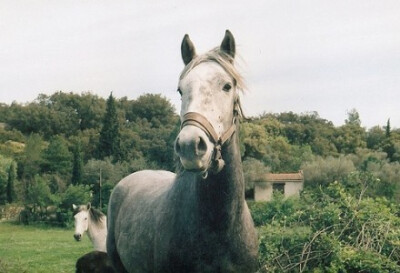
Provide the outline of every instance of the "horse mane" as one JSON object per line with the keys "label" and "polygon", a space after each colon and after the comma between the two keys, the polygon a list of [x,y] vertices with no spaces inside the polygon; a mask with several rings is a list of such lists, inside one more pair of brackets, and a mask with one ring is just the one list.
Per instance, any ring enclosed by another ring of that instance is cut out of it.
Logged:
{"label": "horse mane", "polygon": [[77,206],[77,208],[73,210],[73,214],[74,216],[80,212],[84,210],[88,210],[86,209],[87,207],[87,205],[81,205]]}
{"label": "horse mane", "polygon": [[89,212],[91,219],[97,225],[103,222],[103,219],[105,216],[106,215],[99,210],[92,207],[89,210]]}
{"label": "horse mane", "polygon": [[99,210],[92,207],[91,206],[89,210],[87,210],[87,205],[80,205],[73,211],[73,215],[75,215],[80,212],[83,211],[88,211],[91,219],[94,223],[94,224],[98,225],[102,223],[103,222],[103,218],[107,216]]}
{"label": "horse mane", "polygon": [[220,50],[220,47],[217,47],[199,56],[196,56],[190,63],[186,65],[184,69],[180,75],[180,79],[182,79],[195,67],[201,63],[206,62],[213,61],[219,64],[234,80],[235,84],[238,89],[243,91],[246,88],[243,78],[239,72],[233,64],[235,60],[231,56],[224,52]]}

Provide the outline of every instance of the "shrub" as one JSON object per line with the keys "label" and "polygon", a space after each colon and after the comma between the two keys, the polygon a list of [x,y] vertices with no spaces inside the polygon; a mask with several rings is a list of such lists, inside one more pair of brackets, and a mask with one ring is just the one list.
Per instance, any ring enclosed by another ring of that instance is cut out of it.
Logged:
{"label": "shrub", "polygon": [[273,199],[269,202],[248,202],[249,206],[255,226],[262,226],[267,224],[271,224],[274,222],[278,222],[283,224],[287,221],[292,217],[294,217],[295,213],[299,210],[299,198],[284,198],[283,194],[277,193],[273,195]]}
{"label": "shrub", "polygon": [[58,214],[58,221],[60,225],[65,226],[70,226],[72,223],[72,204],[85,204],[92,201],[92,194],[89,185],[69,185],[67,189],[61,196],[61,200],[57,214]]}
{"label": "shrub", "polygon": [[396,262],[400,260],[400,219],[396,214],[398,209],[384,198],[369,198],[362,195],[354,196],[339,183],[335,182],[330,184],[325,188],[320,187],[315,189],[303,192],[299,200],[276,197],[269,203],[250,203],[253,217],[259,231],[261,272],[393,272],[400,272],[400,265]]}
{"label": "shrub", "polygon": [[312,188],[317,187],[321,185],[326,186],[330,183],[336,181],[340,181],[350,173],[356,170],[354,165],[348,156],[332,157],[323,158],[318,156],[311,161],[302,164],[301,169],[303,170],[305,179],[305,188]]}

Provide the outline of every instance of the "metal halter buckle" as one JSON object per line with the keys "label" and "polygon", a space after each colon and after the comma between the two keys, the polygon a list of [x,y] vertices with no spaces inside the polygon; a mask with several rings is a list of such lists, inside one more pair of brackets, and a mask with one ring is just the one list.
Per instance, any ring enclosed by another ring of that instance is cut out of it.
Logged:
{"label": "metal halter buckle", "polygon": [[236,129],[235,120],[234,116],[233,123],[230,128],[219,137],[211,123],[207,119],[207,118],[200,114],[196,112],[188,112],[183,116],[183,120],[181,125],[181,129],[187,125],[192,125],[197,127],[204,131],[212,142],[214,143],[214,149],[211,167],[210,171],[215,174],[221,171],[225,164],[225,163],[222,157],[221,150],[222,145],[232,136]]}

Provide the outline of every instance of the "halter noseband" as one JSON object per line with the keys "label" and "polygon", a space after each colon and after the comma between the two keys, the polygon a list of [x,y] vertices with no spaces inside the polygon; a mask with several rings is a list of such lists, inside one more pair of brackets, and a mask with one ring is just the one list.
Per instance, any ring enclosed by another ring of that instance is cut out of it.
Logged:
{"label": "halter noseband", "polygon": [[183,116],[183,120],[181,124],[181,129],[185,126],[190,125],[195,126],[199,128],[204,131],[214,145],[214,149],[213,156],[211,160],[211,166],[209,170],[210,171],[215,174],[221,171],[225,164],[224,160],[222,159],[221,148],[224,143],[231,137],[236,130],[236,126],[235,122],[239,112],[240,106],[237,99],[234,106],[234,116],[232,124],[228,130],[226,131],[219,137],[211,123],[204,116],[199,113],[195,112],[188,112]]}

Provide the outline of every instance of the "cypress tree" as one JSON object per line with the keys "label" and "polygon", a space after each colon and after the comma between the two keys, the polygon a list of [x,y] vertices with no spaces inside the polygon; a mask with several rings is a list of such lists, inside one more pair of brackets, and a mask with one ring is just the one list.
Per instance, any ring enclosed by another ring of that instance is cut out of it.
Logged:
{"label": "cypress tree", "polygon": [[15,190],[14,186],[16,178],[16,173],[15,164],[12,162],[8,171],[7,190],[7,202],[10,203],[11,203],[16,200],[15,199],[16,197]]}
{"label": "cypress tree", "polygon": [[111,93],[107,100],[106,107],[106,112],[103,119],[103,126],[101,130],[100,135],[98,150],[98,154],[100,159],[111,156],[113,157],[115,161],[120,160],[121,156],[120,140],[121,138],[120,134],[119,125],[115,100]]}
{"label": "cypress tree", "polygon": [[384,142],[383,149],[383,151],[387,153],[387,156],[388,158],[391,162],[394,161],[394,154],[396,153],[396,149],[394,145],[394,143],[391,136],[391,132],[390,119],[388,119],[387,124],[385,130],[385,134],[386,138]]}
{"label": "cypress tree", "polygon": [[387,126],[386,124],[385,132],[386,138],[390,138],[391,133],[390,118],[387,120]]}

